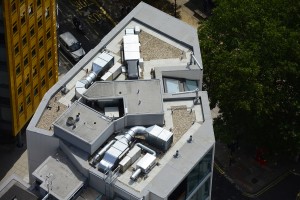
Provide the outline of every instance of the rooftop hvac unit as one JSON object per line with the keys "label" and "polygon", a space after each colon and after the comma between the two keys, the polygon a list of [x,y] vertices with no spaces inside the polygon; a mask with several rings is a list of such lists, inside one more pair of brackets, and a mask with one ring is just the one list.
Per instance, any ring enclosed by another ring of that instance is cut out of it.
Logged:
{"label": "rooftop hvac unit", "polygon": [[169,149],[173,141],[173,133],[156,125],[155,125],[146,129],[147,134],[148,132],[148,137],[146,137],[146,141],[156,147],[165,152]]}

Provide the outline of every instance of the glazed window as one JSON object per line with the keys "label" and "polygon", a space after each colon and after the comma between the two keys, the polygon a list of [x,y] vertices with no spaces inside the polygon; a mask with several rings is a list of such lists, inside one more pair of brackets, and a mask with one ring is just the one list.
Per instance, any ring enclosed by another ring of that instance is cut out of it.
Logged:
{"label": "glazed window", "polygon": [[23,63],[25,68],[28,64],[28,55],[25,55]]}
{"label": "glazed window", "polygon": [[25,33],[22,38],[22,44],[24,47],[27,43],[27,35]]}
{"label": "glazed window", "polygon": [[24,12],[21,16],[21,21],[22,27],[24,25],[26,21],[25,14]]}
{"label": "glazed window", "polygon": [[44,87],[45,85],[45,77],[43,75],[41,82],[41,87]]}
{"label": "glazed window", "polygon": [[34,90],[34,96],[37,96],[38,94],[38,85],[35,85]]}
{"label": "glazed window", "polygon": [[43,46],[43,38],[42,36],[39,40],[39,48],[42,48]]}
{"label": "glazed window", "polygon": [[15,12],[16,10],[16,5],[14,1],[11,5],[12,12]]}
{"label": "glazed window", "polygon": [[16,56],[19,52],[19,44],[17,43],[16,42],[14,50]]}
{"label": "glazed window", "polygon": [[40,68],[43,68],[45,64],[44,59],[44,58],[43,56],[40,60]]}
{"label": "glazed window", "polygon": [[28,73],[25,81],[25,85],[28,86],[30,82],[30,78]]}
{"label": "glazed window", "polygon": [[47,55],[49,61],[52,57],[52,49],[49,49]]}
{"label": "glazed window", "polygon": [[35,33],[34,26],[33,24],[30,29],[30,36],[33,37]]}
{"label": "glazed window", "polygon": [[48,76],[50,80],[51,79],[53,75],[53,72],[51,68],[48,72]]}
{"label": "glazed window", "polygon": [[17,22],[14,22],[13,25],[13,34],[17,33],[18,30],[17,26]]}
{"label": "glazed window", "polygon": [[19,114],[23,113],[24,109],[23,107],[23,103],[20,103],[19,106],[18,110],[19,108],[18,112],[19,110]]}
{"label": "glazed window", "polygon": [[32,58],[36,56],[36,49],[34,45],[32,48],[31,54]]}
{"label": "glazed window", "polygon": [[31,103],[31,97],[29,93],[26,97],[26,103],[27,105]]}
{"label": "glazed window", "polygon": [[47,34],[46,35],[48,41],[51,37],[50,27],[47,31]]}
{"label": "glazed window", "polygon": [[37,7],[41,6],[41,0],[37,0]]}
{"label": "glazed window", "polygon": [[21,70],[20,63],[18,63],[16,67],[16,75],[18,76],[20,74]]}
{"label": "glazed window", "polygon": [[29,16],[32,16],[33,12],[33,4],[31,3],[28,7],[28,12]]}
{"label": "glazed window", "polygon": [[32,72],[33,77],[35,77],[37,75],[37,71],[36,66],[34,66]]}
{"label": "glazed window", "polygon": [[50,16],[49,8],[46,8],[45,13],[45,17],[47,20]]}
{"label": "glazed window", "polygon": [[38,27],[41,28],[42,24],[42,16],[40,16],[38,20]]}
{"label": "glazed window", "polygon": [[18,87],[17,92],[18,96],[21,95],[23,90],[22,89],[22,84],[20,83]]}

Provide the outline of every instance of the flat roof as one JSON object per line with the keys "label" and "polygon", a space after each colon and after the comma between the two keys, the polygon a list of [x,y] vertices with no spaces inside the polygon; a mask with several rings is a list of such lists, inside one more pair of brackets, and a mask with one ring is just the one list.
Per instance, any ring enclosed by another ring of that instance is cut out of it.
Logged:
{"label": "flat roof", "polygon": [[119,81],[105,82],[107,81],[96,82],[82,95],[88,99],[105,99],[124,98],[125,111],[127,107],[127,114],[144,114],[163,113],[162,98],[161,88],[159,80],[151,79],[153,80],[140,80],[132,81],[134,80]]}
{"label": "flat roof", "polygon": [[[76,101],[52,124],[64,130],[66,130],[64,134],[71,134],[89,143],[91,143],[98,138],[103,131],[104,130],[108,127],[112,120],[105,116],[89,107],[82,103],[77,101]],[[71,116],[74,121],[75,127],[72,125],[68,125],[67,123],[68,119],[72,119],[70,118]],[[76,117],[79,113],[79,119],[80,120],[76,121]]]}
{"label": "flat roof", "polygon": [[[142,2],[106,36],[102,39],[100,43],[72,68],[68,74],[46,96],[48,101],[65,85],[71,91],[63,98],[69,98],[68,104],[76,92],[72,92],[77,81],[81,80],[92,68],[92,62],[100,52],[105,51],[114,56],[114,60],[121,66],[122,62],[122,41],[126,29],[138,26],[140,30],[139,36],[141,55],[139,70],[140,74],[140,80],[126,80],[126,72],[122,70],[121,74],[115,78],[111,82],[105,81],[94,82],[83,95],[82,102],[90,99],[103,101],[113,99],[123,99],[125,114],[137,114],[138,118],[144,114],[161,113],[164,121],[163,128],[172,132],[174,137],[173,142],[169,150],[165,152],[157,151],[157,160],[159,164],[154,166],[148,174],[142,174],[134,183],[130,178],[133,172],[132,168],[135,167],[140,158],[121,174],[117,173],[113,187],[115,186],[122,190],[139,197],[146,195],[150,192],[160,197],[165,198],[172,192],[196,164],[209,150],[213,150],[213,146],[215,142],[210,114],[208,98],[206,92],[199,91],[199,102],[195,104],[195,93],[190,93],[174,95],[170,93],[164,93],[163,86],[163,77],[169,77],[199,81],[198,87],[201,91],[202,84],[202,70],[191,61],[189,56],[193,53],[202,66],[201,57],[197,33],[195,29]],[[121,118],[114,121],[117,134],[127,130],[126,123],[127,118]],[[61,127],[65,126],[69,111],[66,111],[55,123]],[[71,113],[75,119],[78,109],[72,108],[82,104],[76,101],[69,109],[74,109]],[[82,138],[89,137],[97,137],[98,130],[90,136],[79,135],[83,133],[71,133]],[[33,117],[40,119],[41,111],[47,112],[45,105],[39,107],[39,113]],[[95,168],[90,166],[91,171],[100,177],[105,176]],[[86,110],[87,119],[91,120],[98,117]],[[173,156],[177,149],[181,153],[177,160]],[[192,134],[193,142],[186,142]],[[85,158],[79,158],[84,162],[89,163]],[[108,137],[105,144],[114,137]],[[80,120],[85,117],[80,113]],[[156,80],[152,77],[154,71]],[[91,112],[98,112],[90,108]],[[128,119],[134,121],[133,117]],[[79,148],[76,144],[74,148]]]}
{"label": "flat roof", "polygon": [[32,174],[43,183],[39,186],[48,192],[48,185],[49,187],[49,193],[55,197],[59,199],[70,199],[83,185],[86,178],[81,175],[72,164],[64,154],[60,149],[56,154],[47,158]]}

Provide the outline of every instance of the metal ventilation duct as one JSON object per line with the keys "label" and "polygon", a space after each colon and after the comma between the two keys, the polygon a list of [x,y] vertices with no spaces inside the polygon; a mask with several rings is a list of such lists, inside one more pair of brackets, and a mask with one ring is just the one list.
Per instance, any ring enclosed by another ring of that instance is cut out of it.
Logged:
{"label": "metal ventilation duct", "polygon": [[137,127],[133,127],[126,132],[125,135],[115,142],[112,145],[105,153],[103,158],[100,162],[97,169],[105,173],[106,172],[116,166],[119,160],[126,154],[129,149],[129,145],[136,134],[144,134],[146,129],[145,127],[139,126],[135,126]]}
{"label": "metal ventilation duct", "polygon": [[100,56],[95,59],[92,64],[92,72],[88,74],[88,76],[84,79],[77,81],[75,87],[75,91],[76,97],[77,99],[81,97],[82,95],[87,89],[95,80],[102,70],[105,69],[110,68],[114,63],[114,57],[111,55],[105,52],[103,52]]}

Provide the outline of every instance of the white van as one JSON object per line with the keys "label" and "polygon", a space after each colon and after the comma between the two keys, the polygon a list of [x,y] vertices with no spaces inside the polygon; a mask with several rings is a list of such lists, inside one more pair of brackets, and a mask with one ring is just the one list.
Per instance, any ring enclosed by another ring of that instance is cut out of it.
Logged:
{"label": "white van", "polygon": [[81,43],[79,43],[75,37],[69,32],[65,32],[65,33],[59,35],[59,45],[60,47],[63,51],[74,59],[74,61],[78,62],[85,54],[85,52],[83,48],[81,47]]}

